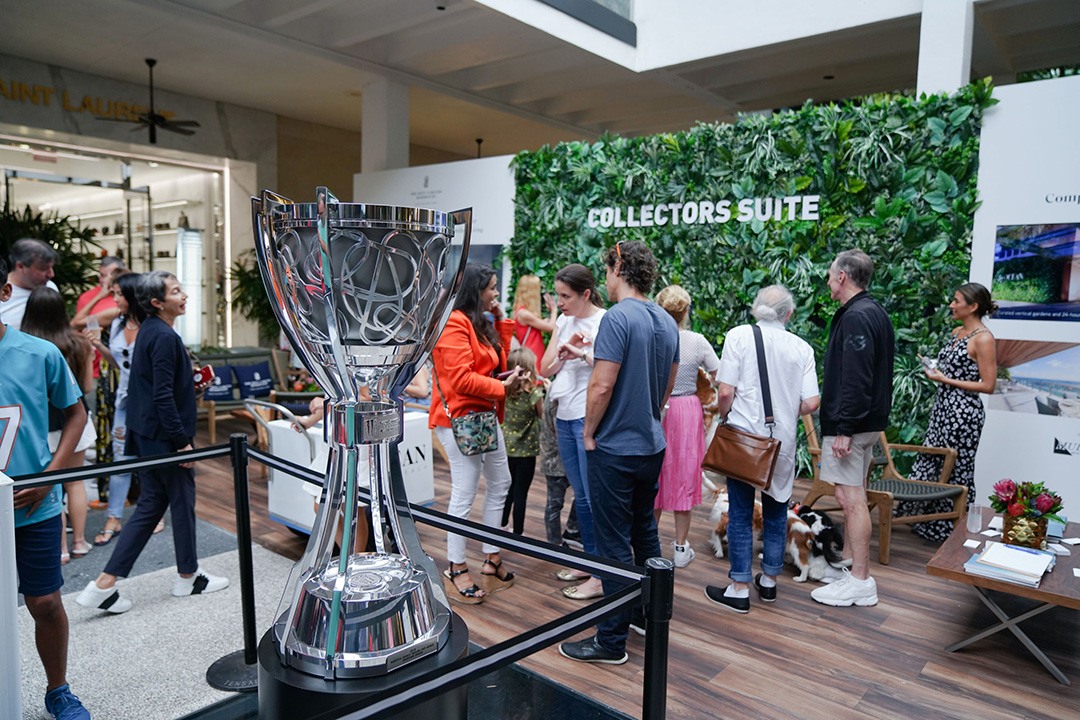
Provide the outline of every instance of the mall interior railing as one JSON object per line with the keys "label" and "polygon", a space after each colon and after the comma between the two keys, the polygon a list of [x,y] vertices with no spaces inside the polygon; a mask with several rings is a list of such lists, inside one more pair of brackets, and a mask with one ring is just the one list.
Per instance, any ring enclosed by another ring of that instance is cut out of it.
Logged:
{"label": "mall interior railing", "polygon": [[[409,513],[414,520],[531,557],[626,582],[626,587],[567,615],[424,674],[406,688],[396,688],[366,697],[337,711],[333,717],[360,720],[383,717],[442,694],[553,645],[592,626],[605,617],[642,604],[646,620],[642,720],[664,720],[666,712],[668,641],[674,589],[674,575],[672,561],[662,558],[649,559],[645,568],[605,560],[579,551],[555,547],[545,542],[512,534],[400,501],[398,513]],[[220,689],[253,690],[257,673],[257,636],[247,464],[249,458],[313,484],[322,485],[322,474],[249,447],[246,434],[232,434],[230,443],[185,452],[27,476],[8,484],[0,473],[0,590],[4,591],[0,617],[5,628],[15,628],[16,596],[12,490],[105,476],[110,474],[229,456],[233,465],[244,648],[219,659],[207,672],[209,682]],[[18,688],[21,684],[16,631],[13,642],[1,634],[0,667],[0,689]],[[21,717],[18,693],[7,691],[0,705],[4,717]],[[329,720],[329,716],[314,716],[308,720]],[[370,499],[362,488],[361,499]]]}

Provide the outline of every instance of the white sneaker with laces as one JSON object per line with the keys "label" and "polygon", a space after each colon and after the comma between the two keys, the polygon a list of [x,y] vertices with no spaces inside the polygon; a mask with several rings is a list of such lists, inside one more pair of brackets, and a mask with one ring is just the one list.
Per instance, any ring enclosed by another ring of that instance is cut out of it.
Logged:
{"label": "white sneaker with laces", "polygon": [[818,581],[824,584],[829,584],[843,579],[848,570],[842,568],[838,568],[826,563],[824,574]]}
{"label": "white sneaker with laces", "polygon": [[871,576],[864,580],[860,580],[851,575],[848,571],[843,570],[844,577],[831,583],[815,589],[811,593],[811,598],[820,603],[832,606],[843,607],[854,605],[861,606],[872,606],[877,604],[876,582]]}
{"label": "white sneaker with laces", "polygon": [[192,576],[187,578],[178,575],[172,590],[172,595],[178,597],[210,593],[224,589],[229,586],[230,582],[228,578],[212,575],[199,568]]}
{"label": "white sneaker with laces", "polygon": [[679,545],[673,542],[673,561],[676,568],[685,568],[695,557],[695,552],[689,544]]}

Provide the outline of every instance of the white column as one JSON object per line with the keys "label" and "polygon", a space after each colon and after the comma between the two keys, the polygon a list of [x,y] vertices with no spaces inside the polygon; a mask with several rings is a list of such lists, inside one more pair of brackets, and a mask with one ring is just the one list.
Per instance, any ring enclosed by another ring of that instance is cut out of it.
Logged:
{"label": "white column", "polygon": [[922,9],[917,79],[917,92],[921,94],[952,93],[970,81],[974,17],[973,0],[924,0]]}
{"label": "white column", "polygon": [[409,167],[409,87],[383,78],[362,87],[361,172],[369,172]]}

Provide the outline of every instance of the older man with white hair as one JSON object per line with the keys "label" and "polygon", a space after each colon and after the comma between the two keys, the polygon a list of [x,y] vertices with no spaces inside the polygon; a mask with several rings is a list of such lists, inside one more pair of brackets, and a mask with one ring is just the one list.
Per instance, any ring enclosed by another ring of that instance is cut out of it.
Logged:
{"label": "older man with white hair", "polygon": [[782,442],[769,489],[762,492],[762,513],[764,528],[764,545],[760,573],[752,577],[752,520],[756,488],[741,481],[728,478],[729,522],[727,534],[729,547],[731,584],[726,588],[708,585],[704,592],[709,599],[726,609],[743,614],[750,612],[749,585],[752,581],[761,602],[774,602],[777,595],[776,581],[782,570],[787,524],[787,505],[792,493],[796,468],[796,429],[800,415],[815,411],[820,403],[814,354],[810,345],[784,328],[795,310],[794,298],[784,286],[774,285],[759,290],[750,312],[758,320],[756,327],[745,325],[733,328],[726,337],[717,378],[719,382],[718,413],[732,426],[760,435],[767,435],[755,336],[759,330],[762,340],[775,422],[771,435]]}

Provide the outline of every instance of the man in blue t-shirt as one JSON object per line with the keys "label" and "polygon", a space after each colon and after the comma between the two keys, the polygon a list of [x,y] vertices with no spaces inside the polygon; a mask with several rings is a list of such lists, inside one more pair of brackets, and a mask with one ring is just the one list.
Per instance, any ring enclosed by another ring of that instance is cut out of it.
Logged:
{"label": "man in blue t-shirt", "polygon": [[[62,460],[71,456],[87,420],[86,412],[79,400],[82,393],[60,350],[50,342],[25,334],[0,322],[0,471],[13,478],[62,468]],[[61,598],[60,544],[62,531],[60,485],[47,485],[14,491],[16,564],[20,591],[35,625],[36,644],[47,678],[45,705],[51,717],[67,720],[89,720],[90,715],[69,688],[66,678],[68,642],[68,619]],[[48,405],[61,409],[66,417],[55,456],[48,451]],[[0,303],[12,294],[6,264],[0,259]]]}
{"label": "man in blue t-shirt", "polygon": [[[592,348],[583,348],[579,338],[574,339],[585,362],[594,364],[588,387],[584,434],[596,553],[615,561],[642,566],[648,558],[662,556],[653,509],[666,445],[659,418],[673,387],[679,360],[679,331],[671,316],[647,298],[657,275],[655,258],[643,242],[623,241],[609,249],[606,256],[606,285],[609,298],[617,303],[604,315]],[[560,644],[560,653],[576,661],[621,664],[627,660],[625,646],[630,626],[643,633],[643,619],[633,623],[630,610],[602,620],[593,638]],[[625,585],[625,580],[603,579],[605,595],[612,595]]]}

